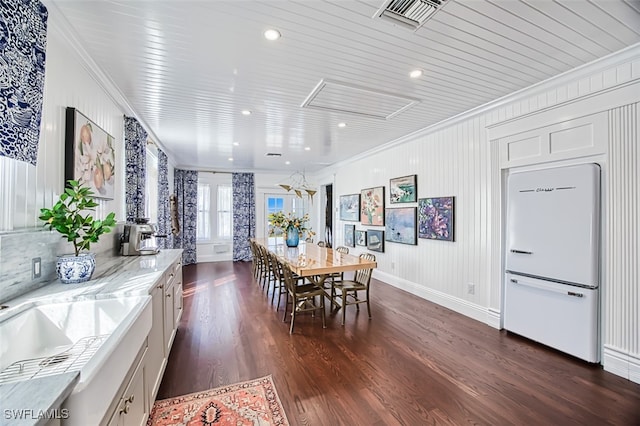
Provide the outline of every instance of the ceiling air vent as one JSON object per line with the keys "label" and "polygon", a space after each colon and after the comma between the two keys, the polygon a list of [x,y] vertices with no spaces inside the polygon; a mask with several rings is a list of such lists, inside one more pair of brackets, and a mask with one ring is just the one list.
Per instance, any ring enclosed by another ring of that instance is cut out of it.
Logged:
{"label": "ceiling air vent", "polygon": [[381,18],[409,28],[415,31],[423,25],[427,21],[434,16],[437,11],[442,7],[446,0],[386,0],[382,7],[375,13],[374,18]]}
{"label": "ceiling air vent", "polygon": [[277,153],[269,152],[264,155],[267,157],[281,157],[282,155],[281,153]]}

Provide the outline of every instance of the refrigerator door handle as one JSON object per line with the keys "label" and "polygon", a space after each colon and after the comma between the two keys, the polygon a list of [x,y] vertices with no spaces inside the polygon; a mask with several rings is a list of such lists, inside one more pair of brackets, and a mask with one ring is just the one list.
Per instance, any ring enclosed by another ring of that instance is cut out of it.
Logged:
{"label": "refrigerator door handle", "polygon": [[567,286],[563,284],[550,284],[536,283],[529,281],[514,278],[510,278],[510,282],[517,285],[526,286],[539,289],[545,291],[554,292],[560,294],[564,294],[568,296],[583,298],[585,294],[578,291],[572,290],[568,290],[561,288]]}
{"label": "refrigerator door handle", "polygon": [[510,251],[511,253],[520,254],[527,254],[529,255],[534,254],[530,251],[524,251],[515,249],[511,249]]}

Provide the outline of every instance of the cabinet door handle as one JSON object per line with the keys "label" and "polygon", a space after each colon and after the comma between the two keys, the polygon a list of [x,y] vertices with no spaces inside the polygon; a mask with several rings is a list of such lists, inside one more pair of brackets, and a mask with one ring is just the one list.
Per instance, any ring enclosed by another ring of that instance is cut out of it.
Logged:
{"label": "cabinet door handle", "polygon": [[171,297],[171,293],[170,293],[166,295],[167,298]]}
{"label": "cabinet door handle", "polygon": [[165,286],[162,284],[160,284],[156,286],[156,288],[161,289]]}

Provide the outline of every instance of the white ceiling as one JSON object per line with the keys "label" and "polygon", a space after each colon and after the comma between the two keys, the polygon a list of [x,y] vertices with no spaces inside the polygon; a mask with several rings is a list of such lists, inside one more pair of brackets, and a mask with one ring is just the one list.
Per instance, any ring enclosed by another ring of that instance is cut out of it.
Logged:
{"label": "white ceiling", "polygon": [[[446,0],[444,8],[416,32],[373,17],[384,0],[314,0],[154,1],[52,0],[68,21],[86,51],[125,96],[138,118],[151,130],[179,166],[210,170],[245,170],[312,171],[373,148],[636,43],[640,42],[640,0]],[[300,107],[322,79],[333,84],[316,102],[371,114],[361,115]],[[263,39],[264,30],[278,28],[283,37],[274,43]],[[425,71],[420,79],[410,79],[408,73],[417,67]],[[404,105],[410,105],[394,115],[387,113]],[[282,157],[265,157],[266,152],[282,153]],[[244,108],[253,111],[248,117],[240,113]]]}

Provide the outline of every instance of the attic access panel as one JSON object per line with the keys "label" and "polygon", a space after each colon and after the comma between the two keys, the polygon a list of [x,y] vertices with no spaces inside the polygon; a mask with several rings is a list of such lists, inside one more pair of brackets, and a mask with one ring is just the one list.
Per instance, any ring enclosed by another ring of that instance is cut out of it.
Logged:
{"label": "attic access panel", "polygon": [[372,118],[387,120],[419,103],[418,99],[408,97],[361,86],[324,79],[318,83],[300,107],[343,113],[355,114]]}

